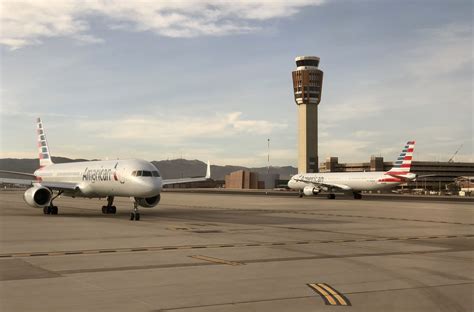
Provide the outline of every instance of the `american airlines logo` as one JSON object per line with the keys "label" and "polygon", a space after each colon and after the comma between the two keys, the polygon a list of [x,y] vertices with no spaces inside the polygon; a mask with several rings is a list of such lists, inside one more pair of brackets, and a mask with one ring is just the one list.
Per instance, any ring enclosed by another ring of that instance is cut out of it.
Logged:
{"label": "american airlines logo", "polygon": [[311,176],[299,175],[298,178],[298,180],[305,181],[305,182],[318,183],[324,183],[324,177],[318,176]]}
{"label": "american airlines logo", "polygon": [[[84,181],[93,181],[91,182],[100,181],[111,181],[112,179],[112,169],[90,169],[86,168],[83,174],[82,179]],[[114,177],[116,181],[115,174],[114,176]]]}

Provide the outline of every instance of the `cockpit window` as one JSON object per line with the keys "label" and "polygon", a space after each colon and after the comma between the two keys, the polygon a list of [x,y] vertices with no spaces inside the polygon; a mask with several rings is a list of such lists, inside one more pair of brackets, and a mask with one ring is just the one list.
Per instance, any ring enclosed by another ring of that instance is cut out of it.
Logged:
{"label": "cockpit window", "polygon": [[134,176],[141,177],[139,176],[148,177],[160,177],[160,175],[159,171],[155,171],[137,170],[139,171],[134,171],[130,174],[133,176]]}

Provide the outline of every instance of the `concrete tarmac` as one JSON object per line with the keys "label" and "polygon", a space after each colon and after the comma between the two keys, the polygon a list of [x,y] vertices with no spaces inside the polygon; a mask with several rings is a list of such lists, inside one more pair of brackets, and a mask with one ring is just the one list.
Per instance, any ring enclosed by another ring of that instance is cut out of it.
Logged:
{"label": "concrete tarmac", "polygon": [[60,198],[54,202],[59,208],[59,215],[43,215],[42,210],[29,207],[22,201],[22,191],[0,191],[0,311],[329,311],[344,310],[359,311],[474,311],[474,207],[470,203],[338,199],[277,197],[221,194],[163,193],[161,204],[151,209],[141,208],[141,221],[128,221],[133,202],[128,199],[116,199],[117,215],[103,215],[100,209],[105,200]]}

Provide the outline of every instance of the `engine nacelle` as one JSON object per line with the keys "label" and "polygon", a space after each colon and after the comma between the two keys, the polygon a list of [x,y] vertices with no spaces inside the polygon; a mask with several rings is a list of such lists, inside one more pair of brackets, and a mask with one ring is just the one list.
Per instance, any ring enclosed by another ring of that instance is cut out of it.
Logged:
{"label": "engine nacelle", "polygon": [[51,190],[47,188],[40,186],[34,186],[25,191],[24,195],[24,199],[27,204],[32,207],[38,208],[42,208],[48,206],[50,204],[52,196],[53,195]]}
{"label": "engine nacelle", "polygon": [[303,194],[307,196],[310,196],[317,195],[320,191],[321,190],[314,187],[310,186],[306,186],[303,190]]}
{"label": "engine nacelle", "polygon": [[152,197],[144,198],[138,198],[136,197],[135,199],[140,207],[151,208],[155,206],[159,203],[161,197],[159,193],[158,195]]}

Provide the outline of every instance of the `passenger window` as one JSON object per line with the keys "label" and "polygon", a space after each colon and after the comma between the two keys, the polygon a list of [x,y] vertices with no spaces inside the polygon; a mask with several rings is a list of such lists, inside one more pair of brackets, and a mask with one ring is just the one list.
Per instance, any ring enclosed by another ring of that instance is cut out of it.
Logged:
{"label": "passenger window", "polygon": [[136,177],[137,176],[142,176],[142,171],[137,171]]}
{"label": "passenger window", "polygon": [[151,177],[152,175],[153,174],[149,171],[143,171],[143,176]]}

